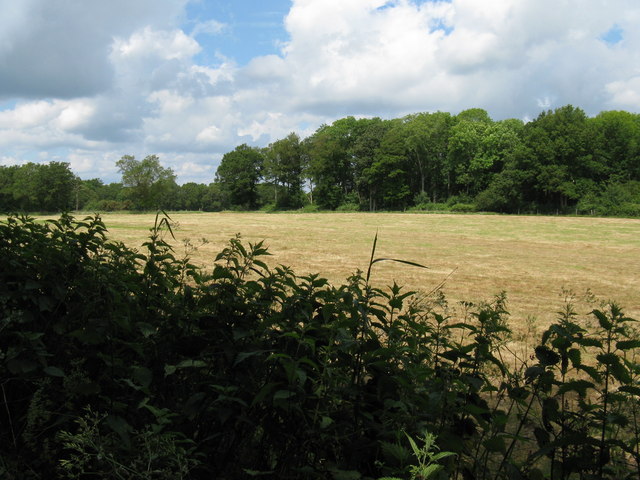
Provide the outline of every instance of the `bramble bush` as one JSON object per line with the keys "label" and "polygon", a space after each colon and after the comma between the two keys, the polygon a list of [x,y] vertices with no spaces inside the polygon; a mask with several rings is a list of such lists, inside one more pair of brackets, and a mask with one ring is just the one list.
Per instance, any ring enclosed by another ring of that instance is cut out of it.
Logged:
{"label": "bramble bush", "polygon": [[527,356],[510,350],[505,294],[480,305],[466,304],[461,314],[452,314],[442,294],[424,298],[395,284],[383,290],[370,285],[371,266],[383,260],[372,255],[367,274],[358,272],[336,287],[318,275],[298,276],[286,266],[269,267],[263,260],[269,253],[262,243],[245,244],[235,236],[206,270],[192,265],[187,255],[178,255],[165,239],[172,234],[170,218],[159,215],[140,251],[108,239],[105,226],[98,216],[78,220],[65,215],[42,224],[29,217],[11,217],[0,224],[0,476],[7,479],[90,478],[165,479],[308,478],[328,479],[425,478],[490,479],[636,478],[640,474],[638,341],[633,322],[614,304],[592,311],[593,328],[568,305]]}

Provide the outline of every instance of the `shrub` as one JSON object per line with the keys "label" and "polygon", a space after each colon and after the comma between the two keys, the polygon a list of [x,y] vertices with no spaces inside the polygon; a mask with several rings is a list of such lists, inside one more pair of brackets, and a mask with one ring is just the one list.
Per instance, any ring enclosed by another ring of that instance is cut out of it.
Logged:
{"label": "shrub", "polygon": [[[209,273],[176,256],[164,237],[172,235],[170,218],[158,216],[140,253],[110,240],[99,216],[78,221],[65,214],[58,220],[39,223],[26,216],[0,222],[0,472],[4,478],[223,478],[358,478],[440,476],[477,479],[544,478],[546,471],[555,478],[626,478],[640,471],[637,351],[640,345],[633,321],[612,303],[590,313],[596,326],[588,328],[569,304],[530,354],[520,357],[511,353],[506,296],[502,293],[483,305],[466,304],[461,316],[453,315],[441,297],[423,299],[395,284],[383,290],[370,285],[375,248],[366,275],[358,272],[336,287],[317,275],[299,276],[285,266],[269,268],[263,259],[269,254],[261,243],[245,245],[237,236],[216,257],[214,268]],[[424,438],[425,447],[417,447],[414,438]]]}
{"label": "shrub", "polygon": [[451,206],[450,209],[451,212],[461,213],[465,213],[474,212],[477,210],[475,204],[467,203],[456,203]]}
{"label": "shrub", "polygon": [[420,204],[415,206],[408,209],[410,211],[419,211],[440,212],[445,212],[450,210],[449,205],[445,203],[426,203]]}
{"label": "shrub", "polygon": [[320,211],[320,209],[318,205],[314,204],[305,204],[300,210],[301,213],[315,213]]}
{"label": "shrub", "polygon": [[344,203],[340,205],[336,208],[337,213],[338,212],[355,212],[360,211],[360,207],[358,203]]}

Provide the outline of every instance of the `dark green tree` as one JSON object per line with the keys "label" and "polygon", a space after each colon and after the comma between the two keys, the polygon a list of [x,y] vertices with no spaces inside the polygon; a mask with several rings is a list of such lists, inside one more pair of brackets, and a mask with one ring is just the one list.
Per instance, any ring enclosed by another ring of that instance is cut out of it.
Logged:
{"label": "dark green tree", "polygon": [[307,175],[313,186],[315,202],[323,209],[335,209],[344,202],[348,195],[355,191],[355,183],[353,167],[353,153],[352,148],[357,138],[356,134],[358,122],[354,117],[347,117],[336,121],[331,125],[323,125],[305,142],[308,156]]}
{"label": "dark green tree", "polygon": [[585,165],[589,178],[597,182],[603,182],[613,177],[617,181],[640,180],[640,115],[622,111],[609,111],[602,112],[592,119],[588,119],[587,136],[591,155]]}
{"label": "dark green tree", "polygon": [[404,133],[404,126],[401,120],[396,120],[382,138],[380,147],[377,151],[372,165],[368,172],[371,182],[375,185],[377,201],[375,202],[378,209],[404,209],[411,203],[412,193],[410,186],[411,165],[407,154]]}
{"label": "dark green tree", "polygon": [[16,203],[13,192],[14,177],[18,167],[16,166],[0,166],[0,212],[9,212],[15,210],[16,206]]}
{"label": "dark green tree", "polygon": [[587,166],[591,157],[588,148],[587,116],[583,110],[569,105],[551,111],[543,112],[533,121],[525,125],[523,141],[528,151],[527,158],[517,166],[521,170],[528,171],[533,182],[531,186],[534,201],[544,209],[551,211],[565,209],[571,203],[575,203],[580,195],[578,180],[589,176]]}
{"label": "dark green tree", "polygon": [[453,123],[453,119],[449,113],[437,112],[435,113],[423,113],[409,116],[404,118],[404,130],[406,154],[411,163],[415,177],[418,181],[414,188],[419,193],[427,193],[433,202],[448,194],[444,189],[445,177],[444,172],[451,127]]}
{"label": "dark green tree", "polygon": [[448,145],[449,149],[446,168],[450,193],[457,194],[463,193],[468,196],[473,196],[486,187],[486,172],[492,165],[492,159],[483,154],[483,141],[493,123],[486,111],[479,109],[471,109],[461,112],[455,119],[455,124],[451,128]]}
{"label": "dark green tree", "polygon": [[302,144],[298,135],[291,132],[288,136],[269,145],[265,150],[264,177],[272,183],[274,192],[274,202],[276,207],[291,208],[299,208],[302,204],[302,177],[304,157]]}
{"label": "dark green tree", "polygon": [[[71,171],[68,163],[58,162],[51,162],[47,164],[37,164],[29,162],[23,165],[9,168],[4,177],[5,185],[1,187],[11,207],[23,211],[38,211],[55,212],[68,211],[75,207],[75,194],[79,180]],[[11,202],[8,197],[12,198]]]}
{"label": "dark green tree", "polygon": [[264,157],[260,150],[244,144],[239,146],[234,150],[224,155],[216,172],[215,183],[219,185],[222,201],[222,208],[256,209],[257,205],[257,192],[256,187],[259,180],[264,163]]}
{"label": "dark green tree", "polygon": [[178,202],[179,204],[179,209],[186,210],[205,210],[205,198],[208,189],[207,185],[193,182],[189,182],[180,186]]}
{"label": "dark green tree", "polygon": [[351,147],[352,164],[355,189],[357,193],[359,202],[363,210],[376,211],[377,191],[377,185],[372,175],[372,167],[383,138],[393,123],[392,121],[374,118],[372,119],[361,119],[357,121],[356,128],[356,135]]}
{"label": "dark green tree", "polygon": [[140,161],[131,155],[125,155],[115,163],[122,175],[122,183],[125,188],[134,208],[140,210],[145,210],[163,207],[163,203],[167,201],[172,191],[175,193],[176,185],[175,181],[176,177],[172,169],[162,167],[157,155],[149,155]]}

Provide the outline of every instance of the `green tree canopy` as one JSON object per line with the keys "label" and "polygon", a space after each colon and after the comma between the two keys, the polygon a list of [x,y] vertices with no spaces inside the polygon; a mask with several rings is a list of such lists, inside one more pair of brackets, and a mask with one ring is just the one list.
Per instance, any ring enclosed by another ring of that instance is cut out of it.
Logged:
{"label": "green tree canopy", "polygon": [[[288,136],[269,145],[265,150],[265,177],[273,183],[274,187],[274,200],[277,206],[286,207],[300,207],[302,203],[302,191],[303,149],[299,136],[295,133],[290,133]],[[281,186],[283,189],[283,195],[278,195]]]}
{"label": "green tree canopy", "polygon": [[245,209],[255,209],[257,205],[257,193],[256,186],[260,178],[264,162],[264,155],[257,149],[244,144],[237,147],[231,152],[225,153],[216,172],[215,182],[220,186],[223,208],[237,207]]}
{"label": "green tree canopy", "polygon": [[175,180],[176,176],[171,168],[163,168],[157,155],[149,155],[140,161],[135,159],[133,155],[125,155],[115,163],[122,175],[122,184],[128,188],[128,194],[130,199],[133,203],[134,209],[143,210],[162,207],[163,201],[168,195],[168,193],[176,188]]}
{"label": "green tree canopy", "polygon": [[38,164],[30,162],[20,166],[2,167],[0,174],[0,208],[6,210],[37,211],[58,212],[70,210],[74,207],[76,191],[80,181],[72,172],[68,163],[60,162],[51,162],[47,164]]}

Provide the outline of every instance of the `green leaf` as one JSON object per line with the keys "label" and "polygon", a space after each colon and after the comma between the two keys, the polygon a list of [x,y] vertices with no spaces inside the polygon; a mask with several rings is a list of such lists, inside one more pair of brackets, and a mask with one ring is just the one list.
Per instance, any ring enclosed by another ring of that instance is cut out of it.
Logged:
{"label": "green leaf", "polygon": [[533,365],[535,366],[529,367],[527,368],[524,374],[527,381],[527,382],[531,382],[537,378],[543,375],[545,372],[544,368],[537,366]]}
{"label": "green leaf", "polygon": [[575,342],[582,346],[587,347],[591,347],[602,348],[602,342],[595,338],[584,337],[577,339]]}
{"label": "green leaf", "polygon": [[440,460],[451,456],[455,456],[457,454],[453,452],[439,452],[431,457],[431,462],[436,462]]}
{"label": "green leaf", "polygon": [[490,452],[494,452],[505,453],[506,451],[506,445],[503,436],[495,436],[488,439],[483,442],[484,447]]}
{"label": "green leaf", "polygon": [[420,450],[416,443],[412,437],[405,433],[405,434],[408,439],[415,456],[418,457],[420,456]]}
{"label": "green leaf", "polygon": [[131,447],[130,437],[129,435],[133,430],[130,424],[123,418],[117,415],[108,415],[105,420],[106,424],[118,435],[127,448]]}
{"label": "green leaf", "polygon": [[331,474],[334,480],[359,480],[363,477],[359,472],[350,470],[331,469]]}
{"label": "green leaf", "polygon": [[249,476],[253,477],[258,476],[262,476],[271,475],[275,472],[273,471],[261,471],[249,469],[247,469],[246,468],[242,470]]}
{"label": "green leaf", "polygon": [[622,427],[626,427],[629,423],[629,418],[626,416],[622,414],[614,412],[610,412],[607,416],[607,423],[608,423]]}
{"label": "green leaf", "polygon": [[430,478],[443,468],[441,465],[435,464],[424,466],[420,466],[415,468],[416,478],[430,479]]}
{"label": "green leaf", "polygon": [[597,355],[596,359],[601,363],[605,365],[610,366],[618,364],[619,365],[620,364],[620,360],[618,356],[616,354],[612,353],[608,353],[604,354],[601,354]]}
{"label": "green leaf", "polygon": [[536,439],[538,445],[541,449],[547,446],[550,442],[550,436],[548,432],[542,428],[538,427],[535,427],[533,432]]}
{"label": "green leaf", "polygon": [[574,380],[562,384],[558,390],[558,393],[561,394],[571,391],[575,391],[582,397],[586,397],[586,390],[590,388],[595,388],[595,385],[591,382],[584,380]]}
{"label": "green leaf", "polygon": [[325,429],[331,425],[333,423],[334,423],[333,419],[327,416],[323,416],[321,419],[320,426],[321,429]]}
{"label": "green leaf", "polygon": [[251,403],[251,407],[252,407],[262,402],[275,388],[278,384],[274,382],[269,382],[261,388],[254,398]]}
{"label": "green leaf", "polygon": [[598,310],[593,310],[591,313],[597,318],[599,323],[601,327],[602,328],[608,331],[612,329],[613,325],[607,317],[602,311]]}
{"label": "green leaf", "polygon": [[256,350],[258,351],[246,352],[240,352],[237,356],[235,360],[233,365],[236,366],[248,358],[252,357],[253,356],[259,355],[266,352],[266,350]]}
{"label": "green leaf", "polygon": [[618,388],[618,391],[628,393],[633,395],[640,396],[640,387],[633,385],[623,385]]}
{"label": "green leaf", "polygon": [[52,366],[49,366],[44,369],[44,372],[48,375],[56,377],[65,377],[64,373],[60,368]]}
{"label": "green leaf", "polygon": [[202,403],[206,398],[208,396],[203,392],[197,392],[190,397],[187,401],[183,407],[185,414],[191,417],[196,416],[200,409],[201,409]]}
{"label": "green leaf", "polygon": [[35,361],[27,359],[12,359],[7,362],[7,367],[9,371],[13,374],[26,374],[34,371],[39,366]]}
{"label": "green leaf", "polygon": [[579,349],[573,348],[574,349],[570,349],[567,353],[567,356],[571,362],[573,367],[578,367],[581,363],[581,352]]}
{"label": "green leaf", "polygon": [[137,327],[144,337],[147,338],[156,333],[158,331],[151,324],[144,322],[137,322]]}
{"label": "green leaf", "polygon": [[589,375],[594,381],[599,382],[601,381],[601,376],[597,369],[594,367],[585,365],[581,365],[577,368],[582,371],[583,371]]}
{"label": "green leaf", "polygon": [[403,446],[397,443],[392,443],[381,441],[381,446],[383,454],[387,460],[390,460],[401,464],[402,465],[406,464],[409,460],[411,456],[410,450]]}
{"label": "green leaf", "polygon": [[176,364],[176,368],[198,368],[205,367],[206,363],[205,362],[201,360],[188,359],[181,361],[177,366]]}
{"label": "green leaf", "polygon": [[610,370],[614,378],[618,381],[623,384],[628,384],[632,382],[632,379],[629,372],[625,366],[619,362],[610,366]]}
{"label": "green leaf", "polygon": [[273,402],[277,401],[284,400],[288,399],[296,395],[296,393],[292,391],[286,390],[278,390],[273,396]]}
{"label": "green leaf", "polygon": [[625,341],[621,341],[616,343],[616,348],[620,350],[628,350],[636,348],[640,348],[640,340],[627,340]]}
{"label": "green leaf", "polygon": [[147,368],[142,366],[134,367],[132,375],[137,384],[145,388],[149,387],[152,381],[152,372]]}
{"label": "green leaf", "polygon": [[558,354],[547,347],[542,345],[535,348],[535,354],[539,361],[543,366],[551,366],[555,365],[560,362],[560,357]]}

